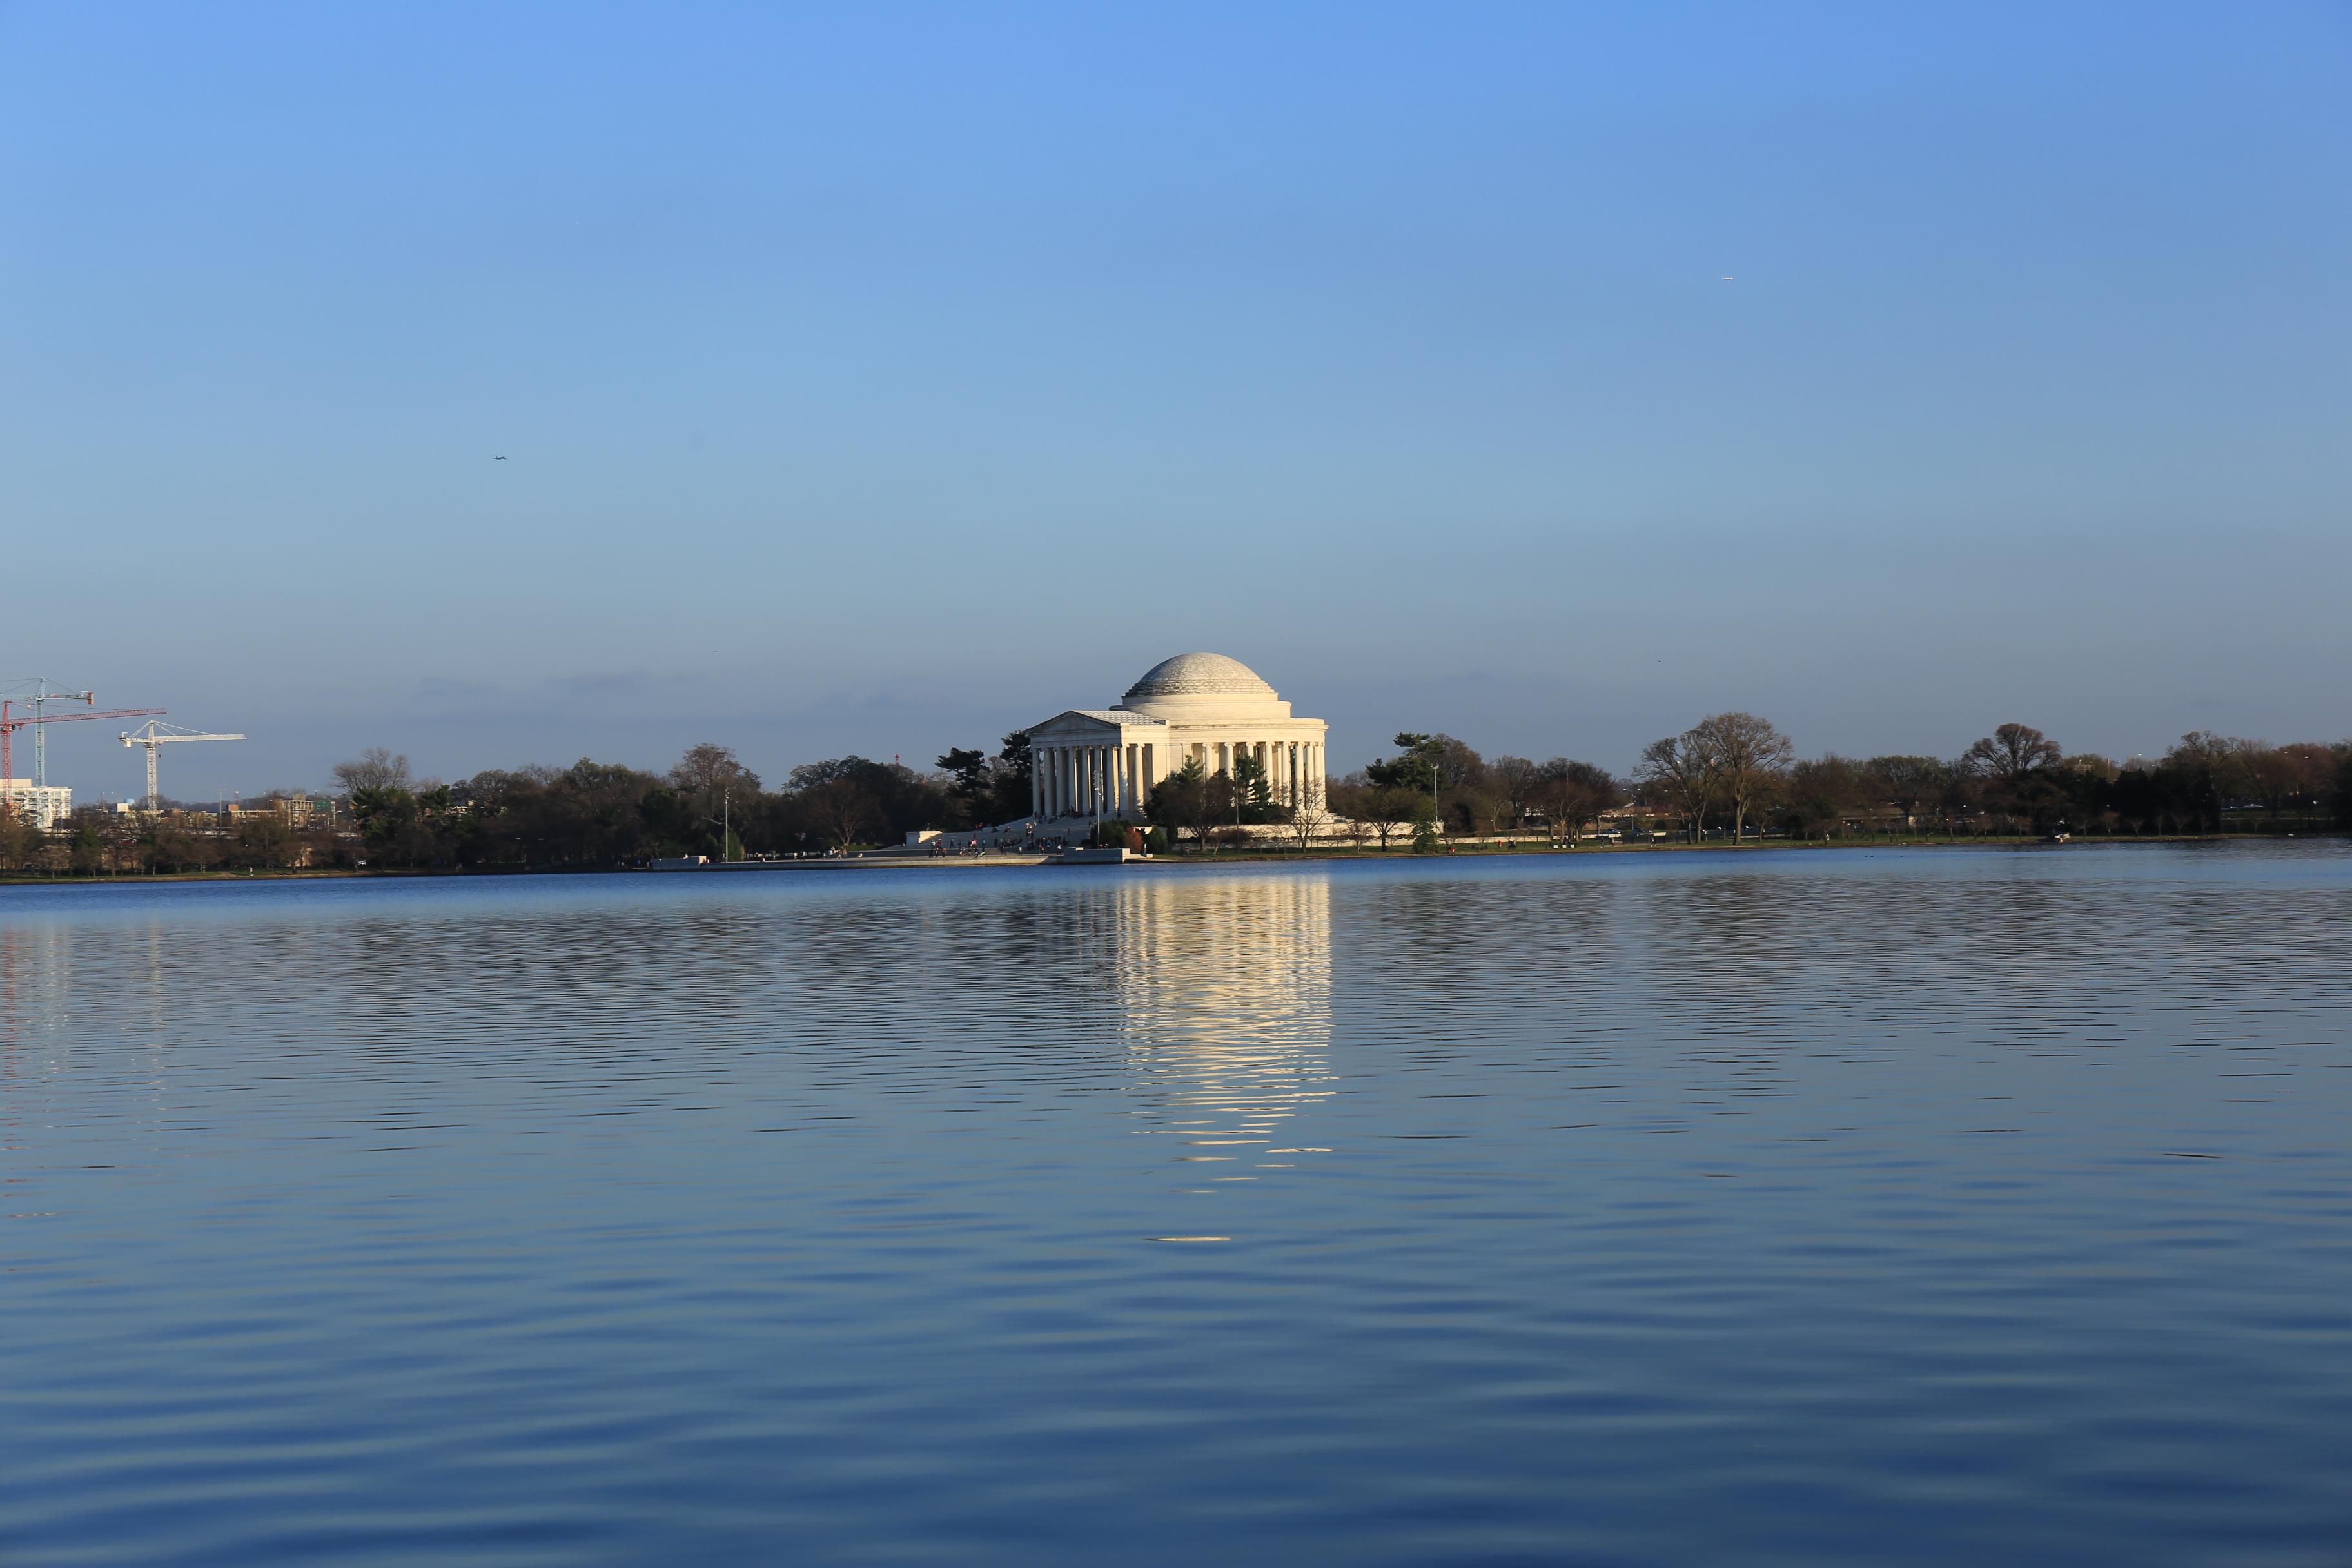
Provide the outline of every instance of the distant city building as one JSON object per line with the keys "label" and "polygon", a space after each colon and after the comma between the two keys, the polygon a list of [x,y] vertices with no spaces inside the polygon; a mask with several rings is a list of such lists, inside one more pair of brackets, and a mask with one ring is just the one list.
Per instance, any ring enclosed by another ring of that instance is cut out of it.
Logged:
{"label": "distant city building", "polygon": [[1140,817],[1152,788],[1195,759],[1207,775],[1232,774],[1241,759],[1251,758],[1263,768],[1275,805],[1321,805],[1324,795],[1326,721],[1292,716],[1291,705],[1249,667],[1223,655],[1200,652],[1178,655],[1153,667],[1109,710],[1069,710],[1029,730],[1033,771],[1033,810],[1043,818]]}
{"label": "distant city building", "polygon": [[332,797],[310,795],[299,793],[226,805],[220,816],[230,826],[259,816],[276,817],[295,829],[333,827],[336,818],[336,802]]}
{"label": "distant city building", "polygon": [[71,791],[68,786],[39,785],[28,779],[0,778],[0,805],[9,808],[17,818],[38,829],[46,830],[71,815]]}

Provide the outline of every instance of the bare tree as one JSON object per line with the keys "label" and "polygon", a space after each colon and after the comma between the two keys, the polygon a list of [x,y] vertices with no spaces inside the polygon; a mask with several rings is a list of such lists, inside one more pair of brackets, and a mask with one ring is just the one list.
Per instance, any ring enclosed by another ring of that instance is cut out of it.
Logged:
{"label": "bare tree", "polygon": [[1309,849],[1316,838],[1328,834],[1334,819],[1331,813],[1314,792],[1308,792],[1307,798],[1292,807],[1288,825],[1289,832],[1302,853]]}
{"label": "bare tree", "polygon": [[1372,809],[1370,803],[1373,792],[1361,773],[1356,773],[1339,779],[1327,779],[1321,804],[1334,816],[1334,831],[1347,837],[1360,849],[1371,833],[1370,819]]}
{"label": "bare tree", "polygon": [[1487,786],[1490,795],[1503,805],[1502,816],[1514,829],[1523,821],[1528,811],[1534,805],[1541,788],[1541,766],[1529,759],[1499,755],[1487,764]]}
{"label": "bare tree", "polygon": [[1874,757],[1863,765],[1865,784],[1901,809],[1906,831],[1916,826],[1918,809],[1925,801],[1939,798],[1949,781],[1950,769],[1937,758],[1914,755],[1892,754]]}
{"label": "bare tree", "polygon": [[1572,844],[1578,828],[1622,802],[1623,793],[1608,771],[1590,763],[1555,757],[1538,766],[1536,799],[1552,823],[1554,832]]}
{"label": "bare tree", "polygon": [[407,790],[413,786],[409,761],[404,755],[395,755],[383,746],[365,749],[358,759],[336,764],[332,771],[334,778],[349,793],[362,790],[394,788]]}
{"label": "bare tree", "polygon": [[1736,843],[1743,837],[1746,818],[1768,800],[1782,784],[1794,755],[1790,741],[1768,721],[1744,710],[1714,715],[1701,721],[1685,738],[1686,745],[1694,742],[1710,759],[1717,788],[1734,816]]}
{"label": "bare tree", "polygon": [[2305,811],[2322,802],[2334,780],[2336,758],[2330,748],[2315,742],[2294,742],[2273,748],[2265,747],[2252,761],[2252,772],[2254,784],[2274,822],[2283,805],[2290,803]]}
{"label": "bare tree", "polygon": [[1684,735],[1663,738],[1645,747],[1637,764],[1636,778],[1643,786],[1684,812],[1692,841],[1703,840],[1706,816],[1715,798],[1717,779],[1713,757],[1693,731]]}
{"label": "bare tree", "polygon": [[46,845],[46,835],[37,829],[20,810],[16,801],[0,801],[0,869],[16,870],[33,868]]}
{"label": "bare tree", "polygon": [[803,792],[809,816],[827,840],[837,847],[845,847],[859,839],[880,821],[880,807],[863,781],[854,776],[836,776]]}
{"label": "bare tree", "polygon": [[2035,770],[2054,766],[2063,759],[2061,748],[2035,728],[2017,723],[2000,724],[1992,735],[1979,739],[1964,752],[1960,762],[1968,771],[2001,784],[2016,786]]}
{"label": "bare tree", "polygon": [[1827,837],[1832,829],[1842,833],[1849,819],[1862,809],[1870,789],[1863,765],[1832,752],[1816,759],[1798,762],[1789,771],[1781,816],[1787,831],[1808,837]]}
{"label": "bare tree", "polygon": [[732,748],[704,742],[690,748],[667,775],[667,783],[687,797],[697,811],[708,815],[719,813],[722,795],[731,794],[735,799],[749,804],[759,795],[761,779],[739,762]]}
{"label": "bare tree", "polygon": [[2255,792],[2253,760],[2261,749],[2261,742],[2222,736],[2210,731],[2191,731],[2166,753],[2163,764],[2178,781],[2204,831],[2220,832],[2229,803]]}
{"label": "bare tree", "polygon": [[1960,776],[1978,785],[1978,796],[1988,809],[2017,820],[2030,818],[2038,823],[2054,816],[2064,795],[2056,773],[2063,760],[2063,750],[2036,728],[2006,722],[1969,747],[1956,765]]}
{"label": "bare tree", "polygon": [[1399,829],[1412,824],[1426,809],[1425,798],[1419,790],[1398,785],[1379,785],[1370,792],[1368,803],[1371,813],[1370,824],[1384,852],[1391,848],[1392,837]]}

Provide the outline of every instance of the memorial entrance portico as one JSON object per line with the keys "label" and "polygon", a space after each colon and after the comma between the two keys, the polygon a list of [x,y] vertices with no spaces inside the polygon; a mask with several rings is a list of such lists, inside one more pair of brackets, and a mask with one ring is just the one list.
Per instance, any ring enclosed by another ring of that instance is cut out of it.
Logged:
{"label": "memorial entrance portico", "polygon": [[1326,765],[1324,751],[1328,725],[1321,720],[1296,718],[1273,688],[1239,661],[1213,653],[1188,653],[1157,664],[1109,710],[1071,710],[1030,729],[1034,809],[1040,817],[1066,819],[1140,818],[1153,786],[1197,758],[1205,775],[1231,774],[1244,757],[1260,764],[1276,805],[1322,805]]}

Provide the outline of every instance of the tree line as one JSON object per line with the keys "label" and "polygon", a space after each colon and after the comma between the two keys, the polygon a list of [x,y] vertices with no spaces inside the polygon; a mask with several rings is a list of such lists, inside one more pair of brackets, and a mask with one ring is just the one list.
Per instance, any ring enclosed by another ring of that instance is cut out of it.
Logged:
{"label": "tree line", "polygon": [[[1754,714],[1729,711],[1647,745],[1628,777],[1573,758],[1487,757],[1446,733],[1401,732],[1393,753],[1329,784],[1325,801],[1297,809],[1281,803],[1251,758],[1227,776],[1193,761],[1153,789],[1145,812],[1156,847],[1249,842],[1430,847],[1465,835],[1580,837],[1607,820],[1696,841],[1770,833],[1807,838],[1875,834],[2170,834],[2352,826],[2352,742],[2275,744],[2192,731],[2156,761],[2069,753],[2037,728],[2007,722],[1948,759],[1906,754],[1801,759],[1777,727]],[[201,831],[165,816],[85,811],[48,834],[0,809],[0,870],[83,874],[364,865],[392,868],[588,867],[641,864],[660,857],[805,853],[898,841],[911,828],[963,829],[1026,818],[1032,796],[1028,735],[1016,731],[994,752],[952,748],[926,771],[853,755],[801,765],[772,789],[721,744],[697,744],[661,773],[584,759],[570,766],[486,771],[453,784],[413,776],[407,759],[378,747],[335,767],[351,829],[305,831],[274,816],[246,817],[227,833]]]}
{"label": "tree line", "polygon": [[909,828],[963,828],[1018,817],[1031,804],[1026,732],[1014,732],[995,753],[954,749],[926,771],[853,755],[797,766],[781,787],[771,789],[726,746],[698,743],[661,773],[585,759],[568,766],[484,771],[455,783],[417,777],[406,757],[373,747],[332,770],[347,810],[345,829],[304,831],[271,816],[247,816],[226,832],[194,828],[194,812],[118,814],[86,808],[58,830],[44,834],[0,806],[0,870],[83,874],[278,868],[296,866],[392,868],[592,867],[639,864],[665,857],[810,853],[847,846],[898,841]]}
{"label": "tree line", "polygon": [[2235,826],[2274,829],[2352,826],[2352,742],[2273,744],[2198,731],[2184,736],[2159,759],[2117,762],[2092,753],[2070,754],[2038,728],[2006,722],[1949,759],[1907,754],[1798,759],[1790,740],[1769,721],[1747,712],[1722,712],[1646,746],[1629,777],[1570,759],[1486,758],[1450,735],[1398,734],[1396,753],[1334,784],[1333,807],[1354,821],[1383,824],[1380,838],[1409,829],[1419,843],[1462,833],[1507,833],[1539,821],[1559,837],[1591,828],[1606,813],[1696,841],[1719,837],[1739,841],[1760,831],[1811,839],[1867,834],[2203,834]]}
{"label": "tree line", "polygon": [[853,755],[800,765],[772,789],[725,745],[698,743],[663,773],[583,759],[569,767],[483,772],[455,784],[412,781],[405,759],[378,749],[335,769],[358,829],[357,849],[373,866],[607,866],[698,855],[731,860],[753,854],[797,854],[901,840],[908,830],[967,828],[1018,816],[1030,808],[1028,735],[1016,731],[995,753],[953,748],[929,771]]}

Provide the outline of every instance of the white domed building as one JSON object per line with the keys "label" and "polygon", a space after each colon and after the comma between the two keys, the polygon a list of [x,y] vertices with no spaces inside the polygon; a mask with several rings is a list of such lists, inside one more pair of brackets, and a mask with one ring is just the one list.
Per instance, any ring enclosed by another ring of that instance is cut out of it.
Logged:
{"label": "white domed building", "polygon": [[1033,768],[1033,807],[1040,817],[1050,818],[1140,817],[1151,788],[1197,757],[1205,774],[1231,773],[1242,757],[1252,758],[1263,767],[1276,804],[1322,804],[1325,775],[1326,721],[1292,716],[1291,705],[1249,667],[1221,654],[1197,652],[1177,655],[1153,667],[1109,710],[1069,710],[1029,730]]}

